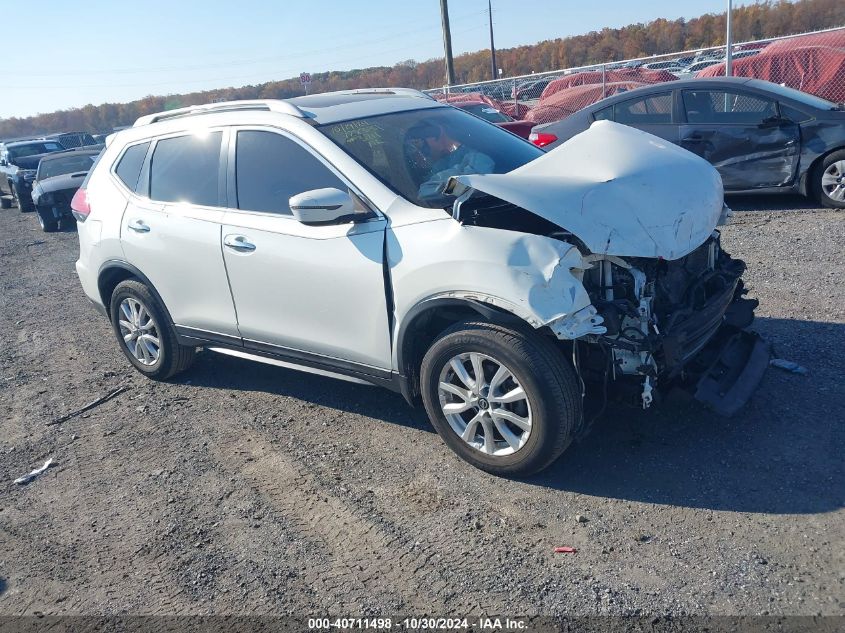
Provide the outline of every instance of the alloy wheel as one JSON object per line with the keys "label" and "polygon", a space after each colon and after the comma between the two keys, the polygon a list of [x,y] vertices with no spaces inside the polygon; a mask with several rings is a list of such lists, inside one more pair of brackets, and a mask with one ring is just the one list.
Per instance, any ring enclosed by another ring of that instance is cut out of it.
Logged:
{"label": "alloy wheel", "polygon": [[137,299],[133,297],[127,297],[121,301],[119,308],[119,315],[118,326],[125,345],[134,358],[144,365],[154,365],[160,358],[160,343],[158,326],[146,307]]}
{"label": "alloy wheel", "polygon": [[528,396],[511,370],[498,360],[488,355],[474,352],[455,355],[444,366],[440,374],[438,385],[438,393],[441,409],[452,430],[465,442],[482,453],[498,457],[512,454],[521,449],[529,439],[532,428],[532,410]]}
{"label": "alloy wheel", "polygon": [[831,163],[822,174],[822,189],[829,198],[838,202],[845,202],[845,159]]}

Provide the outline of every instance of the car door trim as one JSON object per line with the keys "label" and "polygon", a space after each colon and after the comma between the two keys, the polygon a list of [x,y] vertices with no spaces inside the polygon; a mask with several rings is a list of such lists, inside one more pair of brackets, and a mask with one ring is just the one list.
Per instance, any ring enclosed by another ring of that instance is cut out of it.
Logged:
{"label": "car door trim", "polygon": [[178,341],[182,345],[201,347],[221,347],[282,362],[292,366],[315,369],[325,372],[347,376],[372,384],[389,388],[394,391],[403,392],[404,378],[392,371],[364,364],[286,347],[185,326],[174,325]]}

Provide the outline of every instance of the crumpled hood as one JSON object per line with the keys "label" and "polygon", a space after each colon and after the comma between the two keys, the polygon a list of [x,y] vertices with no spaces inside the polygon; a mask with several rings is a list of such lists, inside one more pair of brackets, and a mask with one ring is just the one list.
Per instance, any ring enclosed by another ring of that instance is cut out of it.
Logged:
{"label": "crumpled hood", "polygon": [[608,121],[597,121],[587,130],[531,162],[506,174],[470,175],[453,177],[462,185],[512,203],[554,223],[578,237],[592,252],[631,257],[660,257],[671,260],[685,256],[706,240],[718,223],[724,205],[722,183],[718,172],[705,160],[667,141],[627,126]]}

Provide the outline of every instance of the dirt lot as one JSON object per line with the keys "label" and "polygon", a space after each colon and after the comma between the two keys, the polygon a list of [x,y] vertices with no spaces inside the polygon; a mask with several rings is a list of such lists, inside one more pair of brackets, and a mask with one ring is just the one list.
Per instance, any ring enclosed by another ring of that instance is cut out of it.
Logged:
{"label": "dirt lot", "polygon": [[[190,371],[171,384],[154,383],[135,373],[121,354],[106,321],[90,309],[72,268],[79,249],[75,233],[41,234],[34,217],[11,209],[0,215],[0,614],[222,613],[407,614],[701,614],[845,614],[845,468],[845,251],[845,214],[812,209],[796,197],[728,200],[739,212],[724,233],[724,248],[748,261],[750,291],[762,301],[756,328],[773,342],[778,355],[808,367],[808,377],[770,369],[750,407],[734,420],[719,419],[691,403],[669,402],[650,412],[611,406],[586,440],[570,449],[550,471],[527,481],[498,480],[460,462],[435,435],[423,415],[390,393],[205,352]],[[55,426],[47,422],[125,384],[128,391],[82,416]],[[59,464],[26,487],[11,482],[50,456]],[[577,547],[577,554],[552,554],[561,544]]]}

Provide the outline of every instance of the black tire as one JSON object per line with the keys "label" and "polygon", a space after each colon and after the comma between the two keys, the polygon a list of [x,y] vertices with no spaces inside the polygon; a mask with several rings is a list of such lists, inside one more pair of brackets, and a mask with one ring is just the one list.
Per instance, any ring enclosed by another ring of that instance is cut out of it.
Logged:
{"label": "black tire", "polygon": [[[423,358],[420,372],[422,397],[430,420],[441,437],[461,458],[480,469],[499,476],[527,476],[546,468],[562,454],[572,441],[582,415],[582,403],[580,385],[574,370],[554,343],[528,328],[508,327],[482,322],[461,322],[444,331],[433,343]],[[473,352],[491,357],[509,370],[527,395],[532,421],[529,434],[523,445],[511,454],[502,456],[490,455],[466,443],[450,425],[441,407],[438,387],[442,371],[454,356]]]}
{"label": "black tire", "polygon": [[16,188],[14,184],[10,182],[9,184],[10,192],[11,198],[12,196],[13,205],[18,207],[20,211],[24,211],[21,207]]}
{"label": "black tire", "polygon": [[20,212],[28,212],[33,210],[32,202],[27,203],[19,194],[16,185],[13,184],[11,185],[12,195],[16,202]]}
{"label": "black tire", "polygon": [[38,207],[36,207],[36,212],[39,224],[43,232],[54,232],[58,230],[58,220],[54,217],[50,211],[45,211]]}
{"label": "black tire", "polygon": [[[813,172],[811,185],[814,196],[817,201],[824,206],[830,208],[845,208],[845,199],[839,200],[830,197],[824,189],[822,181],[826,171],[835,163],[845,162],[845,150],[838,150],[830,154],[824,158]],[[845,174],[840,169],[840,176],[844,177],[839,186],[845,188]]]}
{"label": "black tire", "polygon": [[[196,349],[193,347],[183,346],[178,343],[177,336],[164,308],[146,285],[136,279],[129,279],[118,284],[112,294],[110,302],[110,316],[114,332],[120,348],[135,368],[144,375],[155,380],[166,380],[187,369],[194,361]],[[159,342],[159,353],[156,361],[146,365],[136,358],[127,345],[119,326],[121,302],[130,297],[140,303],[152,318],[155,324]]]}

